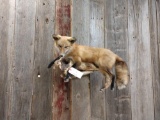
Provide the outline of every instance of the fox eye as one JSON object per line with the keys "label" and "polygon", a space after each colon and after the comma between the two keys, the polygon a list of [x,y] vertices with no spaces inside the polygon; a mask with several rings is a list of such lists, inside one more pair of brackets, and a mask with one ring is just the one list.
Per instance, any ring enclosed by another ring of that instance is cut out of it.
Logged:
{"label": "fox eye", "polygon": [[63,46],[59,45],[57,46],[61,48]]}
{"label": "fox eye", "polygon": [[69,46],[65,46],[65,48],[69,48]]}

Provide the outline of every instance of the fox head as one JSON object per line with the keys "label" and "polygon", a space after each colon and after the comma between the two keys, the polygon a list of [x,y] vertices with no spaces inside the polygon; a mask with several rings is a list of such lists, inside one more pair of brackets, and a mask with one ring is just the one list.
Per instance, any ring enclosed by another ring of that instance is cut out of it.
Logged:
{"label": "fox head", "polygon": [[73,44],[76,42],[76,38],[67,36],[55,35],[54,33],[52,36],[55,42],[55,47],[59,55],[62,55],[63,57],[69,53],[72,49],[73,48]]}

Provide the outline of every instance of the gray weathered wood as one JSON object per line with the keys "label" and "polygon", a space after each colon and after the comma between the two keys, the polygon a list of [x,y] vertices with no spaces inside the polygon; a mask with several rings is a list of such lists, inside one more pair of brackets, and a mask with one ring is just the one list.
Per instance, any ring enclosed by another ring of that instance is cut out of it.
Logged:
{"label": "gray weathered wood", "polygon": [[[69,1],[71,0],[44,0],[29,1],[19,0],[1,0],[0,15],[0,120],[70,120],[68,119],[77,120],[143,120],[159,120],[160,116],[160,100],[159,96],[160,88],[160,68],[159,70],[160,62],[160,0],[75,0]],[[90,77],[86,76],[81,79],[74,79],[68,84],[64,84],[63,79],[60,78],[60,71],[54,71],[51,69],[47,69],[47,65],[53,58],[53,43],[52,34],[54,33],[64,35],[71,35],[77,38],[77,42],[84,45],[88,45],[98,47],[105,47],[110,49],[119,55],[129,64],[131,81],[127,88],[121,91],[117,90],[111,91],[109,87],[104,93],[99,93],[99,89],[104,85],[104,76],[99,72],[94,72]],[[53,88],[52,82],[54,82],[54,86]],[[40,78],[37,77],[40,73]]]}
{"label": "gray weathered wood", "polygon": [[158,52],[159,54],[159,44],[156,43],[159,43],[160,38],[158,34],[159,34],[159,30],[160,26],[159,28],[160,23],[159,18],[160,20],[160,2],[158,1],[149,0],[149,11],[150,11],[149,15],[150,21],[149,20],[150,25],[149,23],[150,29],[150,37],[151,49],[151,53],[152,69],[152,78],[153,82],[154,98],[154,120],[158,120],[160,117],[160,103],[159,105],[160,101],[159,95],[160,91],[160,80],[159,82],[160,76],[160,68],[159,70],[160,65],[159,63],[160,61],[159,56]]}
{"label": "gray weathered wood", "polygon": [[[53,86],[52,73],[52,69],[48,69],[47,67],[49,63],[53,58],[53,42],[52,35],[54,32],[54,21],[53,19],[55,16],[54,12],[55,8],[55,2],[51,0],[47,0],[45,1],[41,0],[37,0],[36,9],[36,24],[35,28],[36,32],[35,34],[34,51],[34,61],[33,88],[32,99],[32,103],[31,120],[52,120],[52,108],[53,110],[52,105]],[[37,76],[40,75],[40,77]]]}
{"label": "gray weathered wood", "polygon": [[[105,43],[104,38],[104,1],[102,0],[90,0],[90,46],[98,47],[102,47],[103,48]],[[103,75],[99,72],[94,72],[96,73],[91,74],[90,79],[91,98],[91,119],[94,120],[104,120],[106,119],[105,110],[105,92],[102,93],[98,91],[103,87],[104,87],[104,83],[105,79]],[[108,89],[105,91],[109,90],[111,89]]]}
{"label": "gray weathered wood", "polygon": [[[89,11],[90,10],[89,8],[90,4],[89,0],[85,0],[83,1],[79,0],[76,0],[72,1],[72,27],[71,32],[72,36],[79,38],[77,39],[77,43],[79,43],[83,45],[89,45],[90,33],[90,27],[89,29],[90,25],[89,26],[90,22]],[[78,12],[78,16],[77,14]]]}
{"label": "gray weathered wood", "polygon": [[154,104],[153,100],[152,79],[151,58],[150,45],[149,16],[148,0],[143,0],[139,1],[135,0],[132,0],[128,1],[128,12],[128,26],[129,50],[129,60],[130,68],[131,88],[131,95],[132,115],[132,120],[154,120]]}
{"label": "gray weathered wood", "polygon": [[16,1],[16,11],[15,18],[16,16],[15,23],[15,29],[14,33],[15,33],[13,44],[14,44],[13,51],[13,71],[13,78],[11,90],[11,97],[10,108],[11,110],[9,114],[11,115],[9,119],[16,120],[20,120],[29,119],[30,117],[31,109],[32,89],[32,85],[33,79],[32,81],[33,69],[34,47],[35,29],[35,21],[36,5],[34,1],[30,0],[28,1]]}
{"label": "gray weathered wood", "polygon": [[[118,0],[112,1],[107,0],[106,3],[106,10],[105,12],[107,13],[105,27],[106,25],[106,38],[105,36],[106,42],[106,47],[109,48],[121,57],[127,62],[128,58],[128,39],[127,35],[128,25],[127,27],[128,5],[127,0],[123,0],[119,1]],[[125,89],[120,91],[117,89],[115,84],[115,90],[113,91],[107,91],[106,94],[106,102],[107,100],[106,109],[107,119],[127,120],[131,120],[131,111],[130,92],[129,84],[128,87]]]}
{"label": "gray weathered wood", "polygon": [[[72,80],[71,87],[71,120],[90,120],[91,113],[90,112],[90,95],[89,82],[89,78],[87,77],[83,77],[80,79]],[[90,35],[89,26],[89,0],[82,1],[76,0],[74,1],[72,1],[73,8],[72,9],[72,20],[73,18],[72,25],[72,29],[71,27],[72,32],[72,36],[76,37],[77,39],[77,43],[85,45],[89,45],[89,39]],[[77,14],[78,12],[78,16]]]}
{"label": "gray weathered wood", "polygon": [[[105,9],[105,15],[106,13],[105,20],[105,47],[113,51],[114,52],[116,52],[116,48],[115,43],[116,43],[115,34],[115,19],[114,12],[115,14],[114,4],[114,0],[110,1],[112,0],[106,0],[105,5],[106,6]],[[106,99],[105,97],[106,105],[106,119],[109,120],[114,120],[116,118],[117,108],[117,99],[115,99],[116,97],[116,85],[113,86],[115,86],[113,91],[109,90],[106,91]],[[115,73],[114,71],[113,69],[113,73]]]}
{"label": "gray weathered wood", "polygon": [[[115,46],[116,54],[117,54],[121,57],[127,62],[129,68],[129,65],[130,67],[128,60],[128,52],[129,54],[128,47],[128,8],[129,8],[128,4],[128,0],[120,0],[122,1],[116,0],[115,3],[114,9],[115,9],[114,13],[115,23],[115,30],[114,28],[115,34],[115,41],[116,39]],[[131,99],[130,86],[130,82],[127,87],[128,88],[126,88],[122,90],[118,90],[116,91],[117,97],[116,101],[117,108],[116,115],[117,113],[116,119],[123,120],[131,120]]]}
{"label": "gray weathered wood", "polygon": [[[8,67],[7,84],[6,86],[7,88],[5,96],[6,99],[5,100],[7,104],[6,105],[6,112],[4,120],[10,119],[12,116],[11,111],[10,107],[11,109],[11,103],[13,95],[12,93],[13,79],[14,63],[13,65],[14,61],[14,49],[13,51],[14,45],[14,39],[15,41],[14,37],[15,23],[14,25],[15,21],[15,9],[16,5],[15,4],[15,0],[10,0],[8,1],[9,5],[9,7],[8,5],[7,5],[6,4],[4,9],[3,10],[7,11],[7,10],[5,10],[6,7],[7,9],[7,6],[8,6],[8,14],[9,14],[8,19],[6,19],[6,22],[8,22],[8,25],[6,25],[6,29],[8,26],[8,31],[5,32],[8,32],[8,36],[7,40],[6,40],[8,44],[7,49],[7,55]],[[5,15],[7,15],[6,13]]]}
{"label": "gray weathered wood", "polygon": [[96,47],[104,47],[104,1],[102,0],[90,0],[90,14],[89,12],[90,16],[90,45]]}
{"label": "gray weathered wood", "polygon": [[[8,114],[6,112],[7,102],[6,98],[7,94],[6,96],[7,90],[7,79],[8,69],[7,71],[8,67],[7,54],[7,41],[5,37],[4,36],[0,38],[0,44],[1,42],[0,47],[0,54],[1,52],[0,61],[0,69],[1,67],[0,72],[0,77],[1,75],[0,81],[0,109],[1,107],[0,112],[0,119],[4,119],[6,116],[4,115]],[[3,32],[3,34],[7,34],[3,31],[1,29],[0,32]],[[0,23],[1,22],[5,25],[7,24],[4,24],[0,19]],[[3,25],[2,27],[4,27]]]}
{"label": "gray weathered wood", "polygon": [[89,92],[90,94],[89,87],[89,77],[87,76],[85,76],[80,79],[74,79],[72,80],[71,89],[71,116],[70,120],[90,120],[90,99]]}
{"label": "gray weathered wood", "polygon": [[[7,0],[1,0],[0,2],[1,6],[0,11],[0,119],[3,120],[7,120],[9,117],[9,104],[11,96],[10,92],[11,78],[11,60],[10,62],[11,58],[10,53],[11,47],[11,43],[13,40],[14,27],[12,23],[14,21],[14,17],[12,15],[15,11],[12,9],[11,5],[11,1]],[[11,13],[13,13],[12,14],[8,14]],[[8,8],[10,9],[5,9]],[[14,7],[14,4],[13,5]]]}
{"label": "gray weathered wood", "polygon": [[[154,88],[155,86],[154,92],[154,96],[157,96],[153,99],[156,99],[154,100],[155,102],[155,106],[153,107],[155,107],[154,111],[155,109],[155,120],[158,120],[160,117],[159,112],[160,114],[160,100],[159,96],[160,90],[160,82],[158,78],[154,84],[155,85]],[[158,1],[160,0],[156,1],[156,5],[157,11],[156,9],[157,13],[157,31],[154,31],[157,33],[158,47],[158,54],[157,52],[158,56],[158,60],[159,62],[158,63],[160,68],[160,1]],[[160,77],[160,69],[159,71],[159,79]]]}

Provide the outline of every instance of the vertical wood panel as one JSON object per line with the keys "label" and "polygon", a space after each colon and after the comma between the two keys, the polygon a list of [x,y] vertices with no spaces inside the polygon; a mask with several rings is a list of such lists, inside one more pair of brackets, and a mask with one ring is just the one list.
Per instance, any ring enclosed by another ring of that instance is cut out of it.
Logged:
{"label": "vertical wood panel", "polygon": [[[53,80],[54,84],[53,93],[53,120],[69,120],[70,115],[69,106],[69,89],[70,83],[64,83],[64,80],[60,77],[61,71],[59,70],[53,70]],[[71,27],[70,26],[71,22],[70,15],[70,0],[56,0],[56,8],[55,15],[56,13],[55,22],[55,34],[66,35],[70,35],[71,31]],[[57,57],[57,55],[54,50],[54,57]]]}
{"label": "vertical wood panel", "polygon": [[100,47],[104,47],[104,0],[90,0],[90,44],[91,46]]}
{"label": "vertical wood panel", "polygon": [[[116,54],[117,54],[121,57],[127,62],[127,63],[129,67],[128,56],[128,22],[128,0],[124,0],[118,1],[120,0],[115,0],[114,14],[115,22],[115,40],[115,46]],[[117,94],[116,101],[117,108],[116,113],[116,119],[119,120],[131,120],[131,99],[130,86],[130,82],[125,89],[121,90],[117,90],[116,93]]]}
{"label": "vertical wood panel", "polygon": [[15,120],[20,120],[29,119],[30,117],[31,107],[32,89],[32,85],[33,65],[34,52],[35,24],[35,17],[36,5],[34,1],[30,0],[31,1],[16,1],[16,16],[15,23],[14,50],[13,55],[14,53],[13,64],[13,71],[14,75],[13,77],[12,96],[10,105],[11,109],[11,115],[10,119]]}
{"label": "vertical wood panel", "polygon": [[[104,0],[90,0],[90,46],[98,47],[102,47],[103,48],[105,43],[104,40]],[[102,120],[106,119],[105,112],[105,92],[102,93],[98,91],[104,86],[104,77],[100,72],[96,72],[92,74],[91,73],[90,79],[91,99],[91,119],[94,120]],[[111,89],[108,89],[105,91],[109,90]]]}
{"label": "vertical wood panel", "polygon": [[[1,67],[0,72],[0,119],[3,120],[7,120],[9,115],[9,106],[10,90],[11,80],[9,79],[11,76],[11,66],[12,68],[10,61],[11,60],[10,53],[9,53],[11,49],[11,43],[13,40],[14,27],[12,23],[13,21],[14,23],[14,16],[13,17],[12,14],[14,15],[14,12],[15,12],[12,8],[14,7],[14,3],[12,7],[11,3],[13,3],[9,0],[1,0],[0,2],[1,6],[0,11],[0,69]],[[7,8],[9,9],[6,9]]]}
{"label": "vertical wood panel", "polygon": [[89,78],[90,77],[86,76],[79,79],[74,79],[72,80],[71,89],[71,119],[69,120],[90,120],[90,99],[89,84]]}
{"label": "vertical wood panel", "polygon": [[[110,1],[112,0],[106,0],[105,6],[106,4],[105,12],[106,16],[105,17],[105,47],[113,51],[114,52],[116,52],[116,48],[115,43],[116,43],[115,30],[115,7],[114,0]],[[116,93],[116,84],[113,91],[109,90],[106,91],[106,119],[108,120],[112,120],[116,119],[117,113],[117,101],[116,96],[117,98]],[[115,75],[114,69],[113,72]]]}
{"label": "vertical wood panel", "polygon": [[[72,8],[69,0],[55,0],[57,1],[47,0],[26,1],[18,0],[1,0],[0,17],[0,68],[0,120],[52,120],[50,119],[57,120],[91,120],[113,120],[159,120],[160,105],[159,91],[160,93],[160,81],[159,83],[160,73],[159,67],[160,55],[160,1],[158,0],[82,0],[72,0]],[[71,91],[69,90],[70,86],[70,83],[65,84],[60,77],[60,71],[54,71],[53,80],[51,74],[52,70],[47,70],[47,65],[52,59],[53,52],[52,48],[53,42],[51,35],[54,33],[64,35],[71,35],[71,23],[70,6],[72,9],[72,35],[78,39],[78,43],[85,45],[89,45],[97,47],[105,47],[109,48],[127,61],[130,69],[131,85],[128,85],[127,89],[120,91],[116,89],[113,92],[108,89],[103,93],[98,92],[104,84],[104,77],[98,72],[96,72],[90,76],[90,82],[88,76],[83,77],[82,80],[76,79],[72,80]],[[71,107],[69,104],[69,96],[71,96]],[[52,92],[52,82],[54,82],[54,87]],[[40,74],[41,78],[37,78],[38,74]],[[56,22],[54,27],[54,21]]]}
{"label": "vertical wood panel", "polygon": [[73,36],[77,38],[77,43],[79,43],[85,45],[89,45],[90,30],[89,26],[90,28],[90,23],[89,19],[90,20],[89,16],[90,4],[89,0],[80,1],[78,0],[73,0],[72,3],[72,27],[71,32],[72,30],[72,36]]}
{"label": "vertical wood panel", "polygon": [[148,1],[146,0],[136,1],[138,0],[130,0],[132,1],[128,1],[129,10],[128,23],[129,35],[128,33],[129,39],[129,59],[130,67],[131,87],[131,95],[132,115],[132,120],[154,120],[154,108],[153,99],[152,80],[151,61],[150,42],[149,21]]}
{"label": "vertical wood panel", "polygon": [[[8,12],[8,19],[5,20],[7,24],[5,27],[1,27],[4,28],[8,28],[8,31],[5,31],[9,33],[7,33],[7,37],[6,39],[2,39],[4,42],[4,40],[7,41],[8,45],[7,46],[7,52],[6,50],[7,54],[8,67],[7,71],[8,69],[7,79],[4,81],[7,81],[6,87],[5,91],[6,90],[5,96],[2,97],[5,97],[5,102],[6,104],[5,109],[4,113],[5,111],[5,117],[3,118],[4,120],[9,119],[10,119],[12,114],[10,114],[11,112],[11,103],[13,95],[12,93],[13,79],[13,72],[14,68],[13,63],[13,55],[14,57],[13,51],[14,53],[13,48],[14,35],[15,25],[15,0],[10,0],[7,2],[3,2],[5,7],[3,10],[7,11],[8,10],[9,14]],[[8,9],[6,10],[5,9],[8,7]],[[4,14],[4,16],[7,15],[7,14]],[[6,34],[2,34],[2,36],[4,35]],[[6,24],[1,23],[4,25]]]}
{"label": "vertical wood panel", "polygon": [[[106,2],[106,6],[107,6],[105,11],[107,15],[106,17],[106,21],[105,25],[106,29],[106,38],[105,36],[106,42],[106,47],[110,49],[120,56],[121,57],[127,62],[128,58],[128,43],[127,30],[128,26],[127,25],[128,7],[127,0],[118,1],[118,0],[111,1],[107,0]],[[130,90],[129,86],[131,85],[128,85],[127,89],[121,90],[116,89],[116,85],[114,91],[107,91],[106,94],[106,102],[107,100],[106,109],[107,119],[126,120],[131,120],[131,109],[130,94]]]}
{"label": "vertical wood panel", "polygon": [[71,17],[70,19],[71,15],[70,10],[71,5],[70,4],[70,0],[56,0],[56,17],[55,32],[57,34],[66,35],[70,35],[71,33]]}
{"label": "vertical wood panel", "polygon": [[159,70],[160,65],[159,54],[158,55],[159,51],[159,44],[156,43],[159,43],[159,39],[160,39],[159,35],[160,31],[159,33],[160,20],[159,22],[160,16],[160,3],[159,1],[155,1],[149,0],[149,8],[150,12],[149,16],[150,20],[150,35],[151,51],[152,68],[153,90],[154,90],[154,120],[158,120],[160,117],[160,100],[159,96],[160,90],[160,80],[159,82],[160,76],[160,68]]}
{"label": "vertical wood panel", "polygon": [[[90,120],[90,94],[89,83],[89,79],[86,75],[86,77],[82,77],[81,79],[73,79],[71,85],[71,120]],[[78,0],[73,0],[72,3],[72,36],[76,37],[79,44],[88,45],[89,45],[89,8],[89,0],[80,1]]]}
{"label": "vertical wood panel", "polygon": [[[11,101],[13,96],[12,92],[13,80],[13,76],[14,64],[13,66],[14,58],[13,60],[14,56],[14,49],[13,51],[14,45],[14,39],[15,41],[14,37],[15,23],[14,25],[15,21],[15,9],[16,5],[15,4],[15,0],[9,0],[9,4],[8,8],[9,12],[8,23],[8,39],[5,41],[8,41],[7,52],[8,68],[7,83],[7,91],[5,95],[6,101],[5,99],[6,103],[6,107],[7,105],[6,112],[4,120],[10,119],[12,117],[11,110]],[[7,8],[6,5],[5,8]]]}
{"label": "vertical wood panel", "polygon": [[[53,59],[53,41],[52,36],[54,29],[55,6],[55,2],[52,0],[37,0],[36,3],[36,24],[35,28],[36,32],[35,34],[34,51],[34,68],[33,83],[34,83],[32,99],[32,103],[31,120],[52,120],[52,108],[53,82],[51,73],[52,71],[47,68],[48,63]],[[40,75],[40,77],[37,76]]]}
{"label": "vertical wood panel", "polygon": [[[158,94],[160,91],[160,81],[158,81],[158,78],[156,82],[154,85],[156,85],[156,88],[154,92],[155,92],[154,97],[155,95],[155,103],[156,101],[155,106],[155,120],[158,120],[160,117],[159,112],[160,114],[160,101],[159,94]],[[159,61],[158,65],[160,66],[160,1],[159,0],[155,2],[158,2],[156,3],[157,13],[157,24],[158,28],[157,29],[157,33],[158,47],[158,61]],[[159,71],[159,79],[160,77],[160,69]]]}

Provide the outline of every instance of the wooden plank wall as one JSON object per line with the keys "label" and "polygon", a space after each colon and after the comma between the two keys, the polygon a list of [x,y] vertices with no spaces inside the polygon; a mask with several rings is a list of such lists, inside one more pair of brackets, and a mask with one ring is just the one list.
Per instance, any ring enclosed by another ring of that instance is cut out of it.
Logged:
{"label": "wooden plank wall", "polygon": [[134,1],[129,1],[128,5],[132,7],[129,7],[128,25],[129,47],[129,59],[130,67],[131,87],[131,95],[132,115],[132,119],[135,120],[139,119],[138,120],[142,119],[145,120],[147,119],[154,120],[154,108],[153,91],[153,87],[152,83],[153,83],[152,75],[151,54],[150,48],[151,48],[150,42],[153,42],[150,40],[149,19],[149,9],[148,0],[144,0],[140,1],[132,0]]}
{"label": "wooden plank wall", "polygon": [[[34,1],[32,0],[27,1],[11,0],[1,0],[0,21],[0,54],[0,76],[1,74],[0,83],[0,119],[3,120],[52,120],[52,90],[53,92],[52,83],[52,77],[51,71],[49,71],[47,67],[48,63],[52,60],[53,49],[51,33],[52,34],[54,30],[54,19],[55,2],[48,0],[43,1],[39,0]],[[38,74],[42,76],[38,79]]]}
{"label": "wooden plank wall", "polygon": [[[13,0],[0,0],[1,7],[0,8],[0,76],[0,120],[85,120],[159,120],[160,116],[160,100],[159,96],[160,90],[160,32],[160,0],[82,0],[55,0],[34,0],[25,1]],[[47,64],[57,55],[53,55],[53,50],[54,52],[52,34],[54,33],[64,35],[71,35],[77,38],[80,44],[98,47],[104,47],[110,49],[122,57],[128,64],[130,71],[130,82],[126,89],[120,91],[115,88],[113,92],[108,88],[104,93],[100,93],[99,90],[104,84],[104,76],[97,72],[85,77],[81,80],[75,79],[66,84],[63,83],[63,79],[59,77],[60,71],[47,70]]]}
{"label": "wooden plank wall", "polygon": [[[12,64],[13,69],[12,74],[13,74],[12,79],[11,97],[12,96],[10,103],[11,105],[10,112],[12,119],[25,119],[30,117],[31,107],[32,94],[33,70],[34,47],[34,43],[35,33],[34,35],[35,29],[35,18],[36,10],[35,3],[31,1],[26,2],[24,1],[15,1],[16,6],[15,15],[15,19],[14,23],[15,25],[14,29],[13,46],[13,55],[14,53]],[[31,7],[33,11],[29,11],[30,7]]]}
{"label": "wooden plank wall", "polygon": [[[89,32],[90,33],[89,40],[89,45],[99,47],[105,47],[110,49],[119,55],[127,62],[130,69],[130,83],[125,90],[120,91],[116,89],[114,91],[106,90],[106,95],[100,94],[96,91],[103,85],[103,77],[97,72],[90,76],[90,92],[91,115],[91,119],[94,120],[114,119],[119,120],[144,120],[148,119],[154,120],[159,118],[158,111],[159,113],[159,98],[157,97],[159,92],[159,43],[157,46],[159,34],[159,1],[143,0],[120,0],[122,1],[116,0],[111,1],[109,0],[101,0],[103,1],[89,0],[90,8],[88,13],[88,1],[85,1],[87,9],[83,6],[80,5],[83,4],[77,1],[73,1],[73,9],[72,13],[73,17],[72,26],[73,36],[77,37],[79,43],[83,44],[88,45],[88,37],[84,40],[81,30],[85,30],[88,28],[84,28],[87,19],[90,23],[89,26],[90,27]],[[90,17],[90,20],[86,15],[87,13]],[[86,13],[81,12],[86,10]],[[85,33],[89,34],[86,30]],[[80,23],[83,21],[84,24]],[[83,16],[83,19],[80,18]]]}
{"label": "wooden plank wall", "polygon": [[[91,115],[90,108],[90,97],[89,80],[89,76],[88,78],[87,76],[82,79],[81,80],[77,79],[71,81],[71,92],[70,90],[71,98],[71,104],[70,102],[71,110],[71,120],[90,120]],[[89,28],[89,0],[79,1],[81,0],[75,0],[77,1],[72,1],[72,27],[71,25],[72,36],[75,36],[77,39],[78,43],[85,45],[89,45],[89,37],[90,33]],[[78,16],[77,14],[78,12]]]}
{"label": "wooden plank wall", "polygon": [[[105,10],[104,8],[104,4],[105,4],[104,0],[91,0],[90,3],[90,46],[97,47],[104,47],[105,40],[104,37],[104,22],[105,24],[104,15]],[[102,93],[98,91],[103,87],[104,87],[105,78],[104,77],[100,72],[96,72],[92,74],[91,73],[90,79],[91,99],[91,119],[95,120],[97,119],[102,120],[106,119],[105,104],[105,92]]]}
{"label": "wooden plank wall", "polygon": [[160,92],[160,68],[159,70],[160,66],[160,1],[155,1],[149,0],[149,14],[150,18],[149,22],[150,26],[150,36],[151,52],[151,60],[152,68],[152,72],[153,88],[152,86],[154,93],[153,92],[154,105],[154,120],[158,120],[160,117],[160,106],[159,101],[160,103],[160,98],[158,97]]}
{"label": "wooden plank wall", "polygon": [[[1,6],[0,11],[0,35],[1,33],[0,38],[0,69],[0,88],[0,119],[7,119],[8,114],[8,110],[9,104],[8,106],[9,98],[9,88],[7,87],[10,83],[9,79],[9,75],[11,72],[9,68],[8,70],[8,66],[10,66],[10,61],[9,61],[7,56],[9,53],[7,51],[8,45],[11,45],[7,43],[10,43],[12,41],[13,33],[14,28],[12,24],[13,20],[14,22],[14,17],[12,16],[10,20],[9,17],[10,19],[9,11],[11,10],[13,15],[15,11],[11,8],[9,2],[11,1],[0,1]],[[11,9],[9,9],[5,10],[6,7]],[[8,30],[9,28],[10,25],[10,31]],[[11,37],[8,36],[10,35]]]}
{"label": "wooden plank wall", "polygon": [[[128,21],[128,1],[126,0],[119,1],[117,0],[113,1],[107,0],[106,5],[106,10],[105,10],[107,15],[105,17],[105,28],[106,26],[105,33],[105,38],[106,44],[105,42],[105,47],[110,49],[120,56],[128,63],[128,35],[127,37],[128,27],[127,25]],[[115,88],[115,91],[111,91],[107,90],[106,93],[106,100],[107,104],[106,105],[107,119],[126,120],[131,120],[131,102],[130,85],[128,85],[126,89],[120,91]]]}
{"label": "wooden plank wall", "polygon": [[[70,87],[70,83],[64,83],[64,80],[60,77],[61,71],[59,70],[53,70],[53,105],[53,120],[66,120],[70,119],[70,108],[69,103],[70,98],[69,100],[70,93],[69,95]],[[54,26],[55,31],[54,34],[67,35],[69,36],[71,32],[71,28],[70,23],[71,23],[70,14],[70,0],[56,0],[55,15],[55,28]],[[58,56],[54,49],[53,54],[54,52],[54,58]]]}
{"label": "wooden plank wall", "polygon": [[[53,59],[53,44],[52,35],[54,31],[54,20],[55,4],[56,3],[51,0],[37,0],[36,2],[36,6],[35,27],[35,31],[34,50],[34,68],[33,83],[32,98],[31,119],[36,120],[51,120],[52,118],[52,108],[53,84],[51,70],[48,70],[47,65],[48,67],[48,63]],[[39,75],[42,77],[37,77]],[[45,113],[44,111],[45,108]]]}

